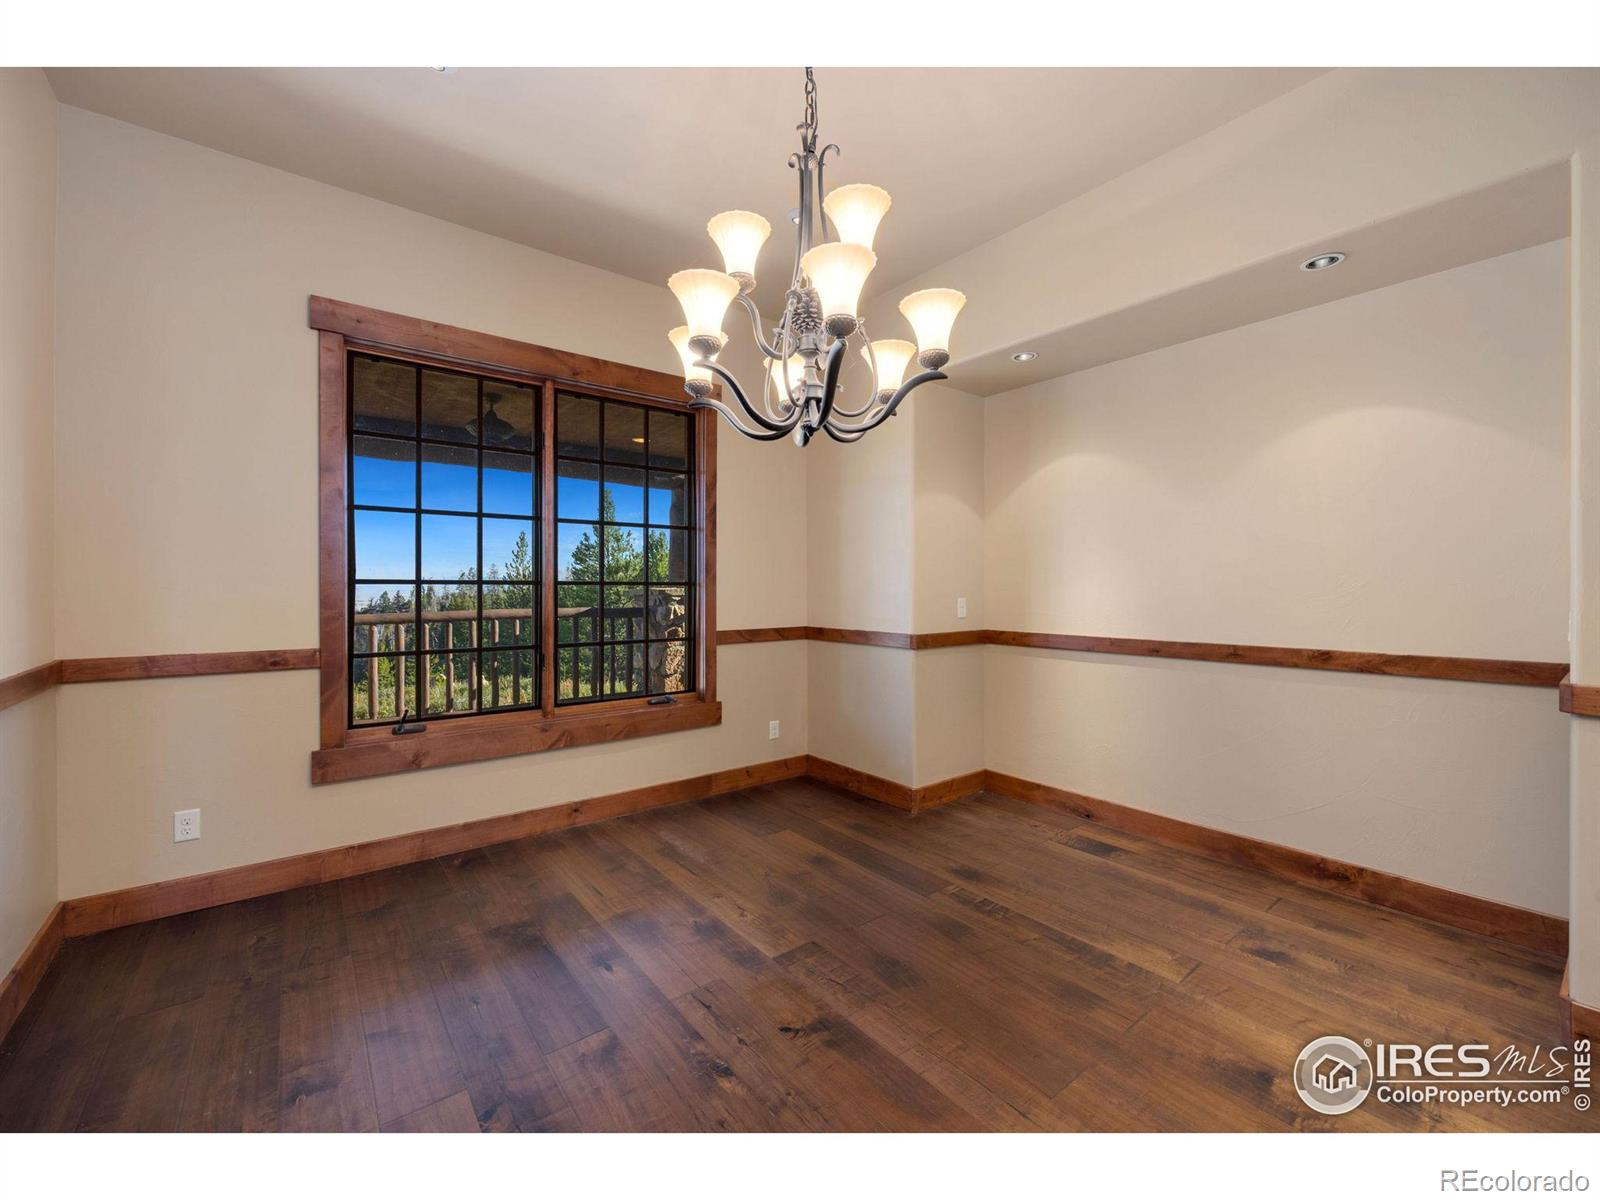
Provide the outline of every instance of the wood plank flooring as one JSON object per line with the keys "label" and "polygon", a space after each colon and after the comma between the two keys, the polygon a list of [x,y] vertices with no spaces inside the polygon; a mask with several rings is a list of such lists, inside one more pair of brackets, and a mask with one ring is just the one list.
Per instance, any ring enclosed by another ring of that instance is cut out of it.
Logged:
{"label": "wood plank flooring", "polygon": [[1559,1041],[1558,960],[1233,867],[1009,799],[987,795],[913,817],[811,782],[792,782],[69,941],[0,1051],[0,1130],[357,1130],[376,1131],[1597,1129],[1593,1115],[1561,1109],[1366,1105],[1343,1118],[1312,1114],[1294,1094],[1289,1072],[1300,1047],[1317,1035],[1550,1046]]}

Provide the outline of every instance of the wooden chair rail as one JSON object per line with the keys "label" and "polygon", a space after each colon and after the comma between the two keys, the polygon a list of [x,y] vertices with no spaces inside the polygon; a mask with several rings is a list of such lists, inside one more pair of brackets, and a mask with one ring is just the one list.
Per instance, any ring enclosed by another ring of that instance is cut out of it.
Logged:
{"label": "wooden chair rail", "polygon": [[[1553,662],[1144,639],[983,629],[922,634],[813,626],[719,630],[718,643],[731,645],[788,640],[808,640],[918,650],[982,644],[1073,652],[1187,660],[1540,687],[1556,687],[1567,673],[1568,664]],[[1600,688],[1579,689],[1577,693],[1593,692],[1581,701],[1600,713]]]}

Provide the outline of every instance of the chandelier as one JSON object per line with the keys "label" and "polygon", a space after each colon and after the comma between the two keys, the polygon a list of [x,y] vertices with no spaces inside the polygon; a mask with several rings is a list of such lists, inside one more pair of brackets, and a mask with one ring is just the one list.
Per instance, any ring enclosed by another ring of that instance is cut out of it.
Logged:
{"label": "chandelier", "polygon": [[[823,194],[823,172],[830,153],[842,153],[833,143],[818,150],[816,86],[810,67],[806,68],[804,121],[798,126],[800,150],[788,159],[799,181],[795,259],[783,312],[767,339],[754,297],[756,260],[772,229],[768,221],[756,213],[738,210],[720,213],[709,220],[706,230],[723,255],[725,270],[693,269],[672,274],[667,284],[681,303],[687,323],[667,334],[683,361],[689,407],[714,409],[743,435],[766,442],[790,436],[802,447],[820,430],[839,442],[854,442],[895,414],[902,401],[919,386],[948,378],[940,370],[949,360],[949,334],[966,296],[951,289],[927,289],[907,295],[898,306],[916,333],[916,344],[900,339],[871,340],[858,310],[860,294],[878,259],[871,244],[892,200],[886,190],[869,184],[849,184]],[[766,366],[759,402],[754,404],[733,374],[715,360],[728,342],[722,323],[735,300],[746,310]],[[857,408],[846,407],[838,398],[842,362],[852,340],[870,369],[870,386]],[[713,377],[724,385],[738,408],[713,397]],[[913,356],[921,370],[907,380],[904,376]]]}

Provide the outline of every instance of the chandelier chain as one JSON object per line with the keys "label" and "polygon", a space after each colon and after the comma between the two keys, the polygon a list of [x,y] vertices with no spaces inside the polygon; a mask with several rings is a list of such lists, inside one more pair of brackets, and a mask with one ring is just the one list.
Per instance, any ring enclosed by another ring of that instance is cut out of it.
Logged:
{"label": "chandelier chain", "polygon": [[801,127],[803,148],[809,153],[815,150],[818,133],[817,92],[812,68],[808,66],[805,70],[805,116]]}

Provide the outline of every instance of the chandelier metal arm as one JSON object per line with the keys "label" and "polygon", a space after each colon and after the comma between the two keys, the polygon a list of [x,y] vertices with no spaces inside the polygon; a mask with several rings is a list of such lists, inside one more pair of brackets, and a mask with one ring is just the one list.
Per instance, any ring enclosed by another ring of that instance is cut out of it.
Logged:
{"label": "chandelier metal arm", "polygon": [[864,416],[872,410],[878,401],[878,366],[870,335],[866,331],[866,325],[863,321],[860,328],[865,344],[865,356],[870,368],[869,388],[866,401],[860,408],[847,410],[835,407],[833,414],[835,418],[852,419]]}
{"label": "chandelier metal arm", "polygon": [[766,342],[762,332],[762,318],[757,305],[748,294],[742,292],[735,298],[747,312],[751,322],[754,340],[765,357],[769,359],[780,359],[780,352]]}
{"label": "chandelier metal arm", "polygon": [[[769,431],[776,431],[781,437],[791,430],[798,419],[798,410],[795,417],[786,423],[774,421],[763,415],[751,404],[734,375],[719,364],[709,359],[700,359],[696,365],[709,371],[725,383],[743,411],[760,427]],[[718,403],[718,408],[731,414],[731,410]]]}
{"label": "chandelier metal arm", "polygon": [[741,423],[733,411],[720,401],[708,398],[690,400],[686,407],[690,409],[710,409],[720,414],[737,432],[753,440],[770,441],[780,440],[790,435],[790,429],[779,429],[775,431],[752,430]]}
{"label": "chandelier metal arm", "polygon": [[826,426],[833,411],[843,357],[846,346],[846,339],[840,338],[829,348],[824,366],[823,388],[820,408],[815,419],[816,426]]}
{"label": "chandelier metal arm", "polygon": [[[893,415],[900,404],[913,390],[927,383],[947,380],[948,376],[939,371],[930,370],[922,372],[903,383],[886,403],[881,411],[871,419],[855,426],[837,426],[840,432],[862,434],[876,428]],[[829,424],[828,429],[833,430],[836,426]]]}
{"label": "chandelier metal arm", "polygon": [[837,442],[848,444],[859,441],[864,434],[860,432],[852,433],[839,431],[831,424],[823,427],[828,436]]}

